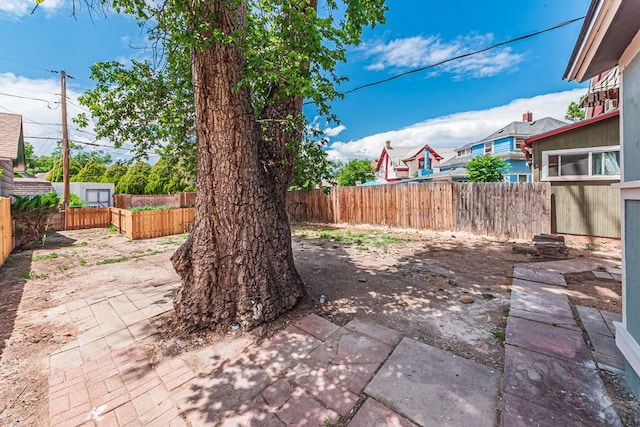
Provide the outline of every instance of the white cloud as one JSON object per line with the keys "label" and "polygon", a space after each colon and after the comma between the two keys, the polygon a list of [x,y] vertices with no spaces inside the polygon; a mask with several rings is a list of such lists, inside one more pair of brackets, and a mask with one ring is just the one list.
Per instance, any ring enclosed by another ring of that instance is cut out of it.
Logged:
{"label": "white cloud", "polygon": [[345,130],[346,130],[346,126],[345,126],[341,124],[337,126],[332,128],[330,127],[325,128],[323,132],[328,137],[335,137],[337,136]]}
{"label": "white cloud", "polygon": [[[56,142],[62,137],[60,98],[60,79],[30,79],[14,75],[13,73],[0,73],[0,112],[20,114],[23,116],[23,128],[26,142],[33,143],[35,155],[50,154],[56,146]],[[95,138],[91,124],[89,129],[78,130],[76,125],[70,120],[82,112],[89,114],[79,105],[78,98],[80,92],[75,91],[67,86],[67,103],[69,139],[73,141],[88,142],[94,142]],[[120,153],[125,154],[124,158],[128,159],[126,150],[120,150],[114,152],[98,147],[115,157]],[[107,141],[103,140],[96,142],[103,145],[112,145]],[[84,149],[92,149],[89,145]],[[41,138],[56,138],[54,139],[39,139]]]}
{"label": "white cloud", "polygon": [[[366,51],[366,56],[372,58],[373,62],[365,68],[372,71],[378,71],[386,69],[408,69],[429,66],[447,59],[483,48],[492,43],[493,34],[471,34],[466,36],[462,36],[450,41],[444,41],[438,36],[431,36],[427,37],[419,36],[393,40],[386,43],[381,42],[364,44],[361,49]],[[516,65],[522,61],[524,55],[513,53],[510,47],[503,47],[462,58],[442,65],[435,69],[435,73],[444,72],[453,74],[456,78],[469,77],[479,78],[492,76],[508,70],[513,71]]]}
{"label": "white cloud", "polygon": [[[31,13],[35,5],[35,0],[0,0],[0,14],[3,14],[10,18],[16,19]],[[46,12],[51,13],[61,8],[64,4],[66,0],[46,0],[38,6],[38,9],[44,9]]]}
{"label": "white cloud", "polygon": [[585,89],[577,89],[569,91],[541,95],[531,98],[517,99],[507,104],[486,110],[462,112],[423,121],[401,129],[387,131],[346,142],[336,141],[328,149],[329,158],[333,160],[345,160],[357,158],[377,159],[380,154],[386,140],[391,140],[394,146],[416,146],[426,143],[435,148],[452,148],[461,146],[468,143],[480,140],[513,121],[522,120],[522,114],[527,111],[532,111],[535,119],[549,116],[563,121],[568,104],[584,94]]}

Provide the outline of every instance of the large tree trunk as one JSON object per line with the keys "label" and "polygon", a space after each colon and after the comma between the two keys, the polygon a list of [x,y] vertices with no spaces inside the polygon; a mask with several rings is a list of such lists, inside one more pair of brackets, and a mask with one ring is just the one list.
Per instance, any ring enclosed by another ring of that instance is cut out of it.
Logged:
{"label": "large tree trunk", "polygon": [[[292,308],[300,299],[304,292],[303,284],[294,266],[290,232],[285,206],[286,186],[290,178],[291,168],[275,157],[282,154],[283,147],[280,139],[264,143],[261,128],[256,119],[248,89],[236,87],[242,76],[243,57],[232,44],[215,43],[203,49],[195,48],[192,53],[197,131],[198,166],[196,211],[194,224],[186,242],[172,257],[174,267],[183,281],[174,302],[175,310],[182,327],[189,330],[204,328],[218,329],[236,323],[249,327],[275,318]],[[206,2],[204,14],[215,27],[228,35],[243,22],[244,6],[232,11],[220,1]]]}

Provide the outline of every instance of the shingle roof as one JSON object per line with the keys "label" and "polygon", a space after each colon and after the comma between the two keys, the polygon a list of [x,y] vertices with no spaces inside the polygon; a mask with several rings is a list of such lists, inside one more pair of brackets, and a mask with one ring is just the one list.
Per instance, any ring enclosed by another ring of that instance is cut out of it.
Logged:
{"label": "shingle roof", "polygon": [[569,124],[551,117],[545,117],[541,119],[532,121],[516,121],[512,122],[495,132],[479,141],[470,143],[456,149],[459,150],[469,148],[477,144],[495,140],[498,139],[509,136],[517,136],[528,137],[544,133]]}
{"label": "shingle roof", "polygon": [[472,155],[468,155],[464,156],[458,157],[453,157],[443,162],[438,165],[440,168],[445,167],[451,167],[456,166],[465,165],[472,159]]}
{"label": "shingle roof", "polygon": [[0,113],[0,158],[6,158],[16,160],[18,156],[19,143],[22,130],[22,116],[17,114]]}

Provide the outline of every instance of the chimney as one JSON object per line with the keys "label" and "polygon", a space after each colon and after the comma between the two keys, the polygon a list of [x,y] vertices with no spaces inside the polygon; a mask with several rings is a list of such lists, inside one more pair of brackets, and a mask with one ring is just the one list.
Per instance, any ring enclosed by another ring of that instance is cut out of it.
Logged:
{"label": "chimney", "polygon": [[522,117],[523,117],[523,121],[530,122],[534,121],[533,120],[533,113],[528,111],[524,113]]}
{"label": "chimney", "polygon": [[386,147],[387,149],[391,149],[391,142],[392,141],[388,140],[386,142]]}

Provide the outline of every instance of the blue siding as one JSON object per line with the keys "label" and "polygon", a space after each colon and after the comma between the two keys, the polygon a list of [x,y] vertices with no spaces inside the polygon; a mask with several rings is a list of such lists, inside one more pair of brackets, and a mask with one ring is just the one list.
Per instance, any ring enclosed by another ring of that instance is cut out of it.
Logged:
{"label": "blue siding", "polygon": [[472,147],[472,157],[476,157],[484,154],[484,143],[480,144],[477,144],[473,146]]}
{"label": "blue siding", "polygon": [[525,173],[530,174],[531,172],[531,168],[527,165],[525,160],[507,160],[507,161],[511,166],[511,167],[508,172],[509,173],[518,173],[522,174]]}
{"label": "blue siding", "polygon": [[506,138],[501,138],[494,141],[493,153],[496,154],[506,152],[513,151],[514,138],[512,137],[504,137]]}
{"label": "blue siding", "polygon": [[[640,201],[634,200],[627,200],[624,204],[624,251],[623,268],[626,274],[623,286],[626,293],[626,305],[622,305],[626,315],[626,328],[636,342],[640,342],[640,278],[640,263],[638,263],[638,253],[640,253]],[[623,141],[622,151],[623,159],[623,181],[629,181],[640,180],[640,170],[637,166],[640,162],[640,123],[638,119],[640,112],[640,104],[637,100],[640,95],[640,55],[637,55],[622,73],[624,89],[623,96],[623,112],[625,120],[622,121]],[[635,371],[628,362],[625,362],[626,369],[625,374],[626,380],[636,397],[640,397],[640,372]]]}

